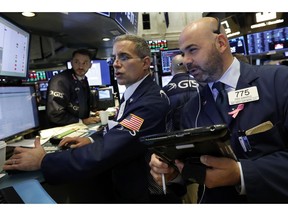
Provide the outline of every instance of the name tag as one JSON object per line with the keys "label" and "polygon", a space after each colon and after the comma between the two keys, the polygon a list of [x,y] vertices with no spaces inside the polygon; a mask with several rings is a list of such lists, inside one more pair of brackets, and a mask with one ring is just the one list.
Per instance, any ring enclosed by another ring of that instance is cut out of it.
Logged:
{"label": "name tag", "polygon": [[258,91],[256,86],[255,86],[247,88],[238,90],[228,92],[228,95],[229,105],[231,105],[243,103],[259,100],[259,98]]}

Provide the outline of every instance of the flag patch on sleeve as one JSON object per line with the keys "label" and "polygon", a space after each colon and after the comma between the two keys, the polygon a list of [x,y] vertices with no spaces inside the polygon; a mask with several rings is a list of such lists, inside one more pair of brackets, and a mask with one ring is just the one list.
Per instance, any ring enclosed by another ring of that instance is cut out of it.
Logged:
{"label": "flag patch on sleeve", "polygon": [[139,131],[144,121],[145,120],[133,114],[130,114],[130,115],[120,122],[120,124],[126,128],[131,129],[129,130]]}

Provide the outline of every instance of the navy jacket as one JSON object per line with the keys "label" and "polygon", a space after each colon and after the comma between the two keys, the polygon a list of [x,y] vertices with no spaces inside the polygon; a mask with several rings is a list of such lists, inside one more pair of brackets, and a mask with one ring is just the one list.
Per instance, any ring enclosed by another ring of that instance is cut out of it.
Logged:
{"label": "navy jacket", "polygon": [[54,125],[50,126],[58,126],[70,124],[79,122],[79,119],[88,118],[90,114],[90,90],[87,78],[85,78],[82,82],[77,79],[72,69],[68,69],[60,73],[55,76],[49,81],[48,90],[47,104],[46,108],[49,121]]}
{"label": "navy jacket", "polygon": [[[165,117],[168,111],[168,99],[159,86],[153,80],[150,76],[141,83],[133,94],[127,101],[123,115],[119,120],[119,124],[109,130],[103,137],[94,137],[95,143],[83,147],[58,153],[48,154],[43,159],[41,166],[46,181],[52,183],[58,183],[72,181],[76,181],[81,179],[94,177],[108,170],[112,170],[112,176],[114,195],[117,201],[123,203],[145,203],[149,202],[149,194],[147,182],[147,175],[150,169],[146,160],[147,149],[138,140],[140,136],[147,135],[155,133],[164,132],[165,128]],[[131,114],[133,114],[134,119],[131,119]],[[137,130],[140,124],[140,128],[137,132]]]}
{"label": "navy jacket", "polygon": [[167,85],[163,87],[163,91],[166,93],[169,98],[170,102],[170,108],[169,112],[167,116],[167,131],[181,130],[180,129],[180,118],[183,106],[192,96],[197,95],[197,88],[199,88],[199,84],[187,73],[177,73],[179,74],[175,74],[171,80]]}
{"label": "navy jacket", "polygon": [[[241,63],[240,68],[240,77],[238,81],[236,89],[241,89],[256,86],[258,90],[259,100],[250,102],[244,104],[244,108],[234,120],[231,116],[228,124],[231,134],[231,145],[242,166],[246,191],[246,195],[239,195],[234,187],[223,187],[212,189],[206,189],[204,198],[204,202],[221,203],[239,203],[243,202],[256,203],[277,203],[288,202],[288,151],[287,147],[288,141],[287,137],[288,123],[288,66],[253,66],[245,63]],[[184,111],[185,115],[183,119],[185,128],[223,123],[215,105],[211,91],[207,85],[201,92],[201,111],[199,116],[197,126],[196,123],[198,109],[190,109],[198,103],[198,99],[190,100]],[[272,129],[258,134],[247,136],[251,146],[251,151],[244,152],[238,140],[240,134],[239,131],[245,131],[267,121],[271,121],[274,126]],[[236,105],[230,107],[231,109],[237,107]]]}

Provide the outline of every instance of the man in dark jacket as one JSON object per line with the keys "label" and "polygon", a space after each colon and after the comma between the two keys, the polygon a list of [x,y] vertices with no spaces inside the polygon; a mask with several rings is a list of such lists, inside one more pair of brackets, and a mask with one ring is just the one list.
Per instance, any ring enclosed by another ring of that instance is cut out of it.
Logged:
{"label": "man in dark jacket", "polygon": [[181,130],[180,123],[180,118],[182,111],[183,106],[186,104],[190,97],[197,94],[197,91],[199,91],[199,85],[192,76],[187,73],[187,69],[183,63],[183,58],[181,54],[174,56],[171,63],[171,69],[173,77],[167,85],[163,87],[164,92],[166,93],[169,98],[170,102],[170,110],[167,116],[167,123],[166,130],[168,131]]}
{"label": "man in dark jacket", "polygon": [[89,124],[99,122],[99,117],[90,117],[90,90],[87,78],[85,75],[91,67],[91,61],[92,55],[88,50],[84,49],[80,49],[73,52],[71,64],[72,64],[72,69],[69,69],[62,72],[53,77],[49,82],[48,88],[47,107],[47,111],[48,119],[51,125],[49,126],[60,126],[75,123],[81,122],[81,121],[85,124]]}
{"label": "man in dark jacket", "polygon": [[[206,17],[188,24],[180,35],[179,45],[184,54],[184,61],[190,73],[199,81],[209,83],[200,91],[201,99],[193,98],[186,104],[183,110],[187,114],[183,120],[183,127],[187,128],[226,123],[229,129],[231,146],[238,160],[222,157],[217,157],[210,155],[203,155],[199,158],[204,166],[204,178],[197,178],[196,165],[175,161],[178,169],[186,179],[195,179],[204,186],[199,201],[205,203],[288,203],[288,189],[287,185],[288,179],[288,152],[287,148],[288,140],[288,108],[287,104],[288,98],[288,70],[286,66],[257,66],[238,61],[231,53],[229,42],[224,29],[216,18]],[[173,175],[178,173],[173,168],[163,163],[153,155],[150,164],[152,168],[151,172],[157,182],[161,185],[161,176],[164,172],[167,179],[172,179]],[[217,103],[219,97],[225,102],[225,94],[229,103],[223,103],[227,107],[221,110]],[[222,85],[223,89],[212,88],[217,81]],[[201,109],[194,109],[195,104],[199,105]]]}

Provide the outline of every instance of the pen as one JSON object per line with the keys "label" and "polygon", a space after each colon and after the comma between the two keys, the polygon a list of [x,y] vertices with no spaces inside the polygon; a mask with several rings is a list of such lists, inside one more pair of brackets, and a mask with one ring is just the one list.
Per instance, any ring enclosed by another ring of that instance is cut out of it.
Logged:
{"label": "pen", "polygon": [[162,178],[162,185],[164,194],[166,195],[166,188],[165,175],[164,173],[161,174]]}

